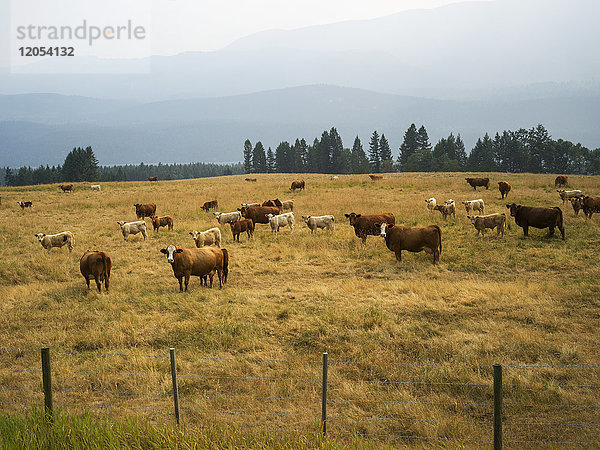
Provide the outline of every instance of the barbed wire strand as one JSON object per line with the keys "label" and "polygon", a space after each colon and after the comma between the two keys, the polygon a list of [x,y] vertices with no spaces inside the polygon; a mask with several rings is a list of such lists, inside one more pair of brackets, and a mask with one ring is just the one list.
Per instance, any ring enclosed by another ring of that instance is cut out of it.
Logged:
{"label": "barbed wire strand", "polygon": [[559,408],[563,407],[568,408],[600,408],[600,405],[593,405],[571,404],[567,404],[563,405],[559,404],[519,404],[503,403],[503,407],[554,407]]}
{"label": "barbed wire strand", "polygon": [[55,374],[65,373],[80,374],[108,375],[134,376],[146,376],[163,377],[167,377],[171,375],[169,373],[159,374],[150,373],[146,372],[136,373],[112,372],[107,372],[85,371],[63,370],[53,370],[51,371]]}
{"label": "barbed wire strand", "polygon": [[284,397],[266,397],[246,396],[224,395],[218,395],[196,394],[179,394],[179,398],[212,398],[235,399],[244,399],[261,400],[265,400],[304,401],[321,401],[321,398],[306,398]]}
{"label": "barbed wire strand", "polygon": [[397,417],[399,418],[389,417],[379,417],[357,416],[332,416],[328,415],[326,419],[350,419],[373,420],[381,420],[398,421],[419,422],[442,423],[458,423],[481,424],[490,425],[494,422],[486,421],[469,421],[465,420],[435,419],[421,419],[405,418]]}
{"label": "barbed wire strand", "polygon": [[521,384],[515,383],[517,384],[504,384],[503,387],[544,387],[548,388],[555,387],[567,387],[588,388],[600,388],[600,385],[582,385],[560,384]]}
{"label": "barbed wire strand", "polygon": [[156,358],[167,358],[171,357],[167,354],[162,355],[140,354],[115,353],[108,353],[96,352],[88,351],[90,352],[82,351],[81,352],[75,351],[69,351],[53,350],[53,353],[61,354],[82,355],[107,356],[135,357]]}
{"label": "barbed wire strand", "polygon": [[321,383],[321,380],[307,379],[283,378],[256,377],[246,377],[226,376],[222,376],[186,375],[182,375],[178,374],[178,378],[189,378],[212,379],[228,379],[251,380],[278,381],[289,381],[302,382]]}
{"label": "barbed wire strand", "polygon": [[503,425],[523,425],[546,426],[563,426],[584,427],[600,427],[600,423],[563,423],[541,422],[503,422]]}
{"label": "barbed wire strand", "polygon": [[335,435],[339,435],[369,437],[386,437],[407,439],[428,440],[462,441],[490,443],[493,441],[491,440],[475,439],[467,438],[443,437],[416,436],[412,435],[381,434],[375,434],[340,432],[328,432],[327,434]]}
{"label": "barbed wire strand", "polygon": [[300,417],[320,417],[320,414],[305,414],[283,413],[274,413],[256,412],[241,410],[203,410],[184,408],[179,409],[186,412],[204,413],[213,414],[233,414],[247,415],[270,416]]}
{"label": "barbed wire strand", "polygon": [[600,442],[590,442],[568,441],[546,441],[524,440],[507,440],[503,439],[503,443],[528,443],[535,444],[558,445],[600,445]]}
{"label": "barbed wire strand", "polygon": [[403,384],[426,385],[448,385],[471,386],[483,386],[490,387],[493,386],[489,383],[466,383],[444,382],[432,382],[410,381],[395,381],[373,380],[328,380],[328,383],[362,383],[385,384]]}
{"label": "barbed wire strand", "polygon": [[409,401],[380,400],[366,400],[344,399],[328,399],[327,402],[330,403],[339,403],[343,402],[348,403],[380,403],[403,404],[411,404],[434,405],[463,406],[482,406],[487,407],[491,406],[491,403],[487,404],[483,403],[471,403],[449,402],[431,402]]}
{"label": "barbed wire strand", "polygon": [[96,408],[117,409],[147,410],[152,410],[159,411],[170,412],[171,410],[167,408],[145,407],[124,406],[110,405],[98,405],[84,404],[80,404],[72,403],[74,404],[62,403],[56,403],[55,406],[66,407]]}
{"label": "barbed wire strand", "polygon": [[104,390],[84,390],[62,389],[58,389],[53,389],[53,393],[75,393],[86,394],[97,393],[119,395],[143,395],[166,396],[173,396],[169,393],[135,392],[120,391]]}

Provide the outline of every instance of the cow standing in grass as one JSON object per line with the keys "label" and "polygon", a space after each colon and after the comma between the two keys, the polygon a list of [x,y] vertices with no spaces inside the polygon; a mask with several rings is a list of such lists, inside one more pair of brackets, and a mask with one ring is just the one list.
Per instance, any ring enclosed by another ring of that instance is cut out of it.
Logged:
{"label": "cow standing in grass", "polygon": [[433,254],[433,264],[437,264],[442,250],[441,231],[440,227],[436,225],[432,225],[425,227],[408,227],[391,225],[386,223],[377,223],[374,225],[380,228],[380,236],[385,238],[386,245],[388,249],[395,253],[397,261],[401,261],[401,251],[419,252],[424,251],[429,254]]}
{"label": "cow standing in grass", "polygon": [[84,253],[80,259],[80,271],[86,280],[87,288],[90,289],[90,281],[92,278],[95,280],[99,294],[101,291],[101,284],[104,280],[105,289],[108,293],[110,274],[112,264],[110,256],[106,252],[92,251],[89,250]]}
{"label": "cow standing in grass", "polygon": [[215,247],[189,248],[179,248],[174,245],[170,245],[160,250],[163,254],[167,255],[167,262],[171,264],[174,275],[179,280],[180,292],[184,292],[184,279],[185,281],[185,290],[187,293],[190,277],[197,276],[201,278],[209,276],[211,289],[213,284],[213,277],[216,271],[219,281],[220,289],[227,280],[229,256],[227,250]]}

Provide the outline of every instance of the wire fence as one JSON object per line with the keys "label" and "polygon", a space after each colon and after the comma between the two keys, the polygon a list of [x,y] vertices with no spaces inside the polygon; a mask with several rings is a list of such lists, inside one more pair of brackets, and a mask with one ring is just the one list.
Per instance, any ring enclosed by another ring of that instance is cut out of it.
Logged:
{"label": "wire fence", "polygon": [[[148,418],[160,417],[197,426],[214,422],[241,430],[249,430],[332,435],[348,439],[370,439],[388,441],[454,441],[475,446],[532,445],[600,447],[600,366],[507,365],[505,371],[501,365],[349,361],[329,360],[326,352],[320,360],[300,360],[190,356],[175,356],[174,348],[162,355],[63,351],[46,349],[41,350],[0,350],[0,409],[6,412],[43,405],[50,418],[55,409],[63,411],[78,410],[141,414]],[[579,371],[586,376],[574,377],[573,371]]]}

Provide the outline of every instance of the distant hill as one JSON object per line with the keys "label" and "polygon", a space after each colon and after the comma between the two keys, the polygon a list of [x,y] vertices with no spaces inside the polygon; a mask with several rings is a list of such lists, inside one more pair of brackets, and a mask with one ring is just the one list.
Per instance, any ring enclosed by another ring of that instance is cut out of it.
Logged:
{"label": "distant hill", "polygon": [[233,162],[241,159],[243,141],[248,138],[254,143],[258,140],[273,148],[281,141],[304,137],[309,141],[334,125],[348,148],[358,133],[366,147],[373,129],[385,133],[396,155],[405,131],[412,122],[425,125],[433,143],[451,132],[461,134],[469,151],[476,139],[486,133],[544,124],[554,137],[578,141],[592,148],[599,147],[600,135],[596,118],[600,116],[600,96],[540,98],[530,98],[517,101],[500,98],[466,101],[434,100],[324,85],[313,85],[218,98],[173,100],[159,102],[109,101],[83,97],[37,94],[0,97],[0,165],[18,166],[61,163],[72,147],[91,145],[102,164],[203,161],[208,162]]}

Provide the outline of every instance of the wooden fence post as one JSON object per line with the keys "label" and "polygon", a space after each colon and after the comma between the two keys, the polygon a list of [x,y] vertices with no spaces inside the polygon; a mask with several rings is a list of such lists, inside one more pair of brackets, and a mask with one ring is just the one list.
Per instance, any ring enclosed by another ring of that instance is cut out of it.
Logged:
{"label": "wooden fence post", "polygon": [[179,425],[180,421],[180,413],[179,406],[178,389],[175,358],[175,349],[170,347],[170,357],[171,367],[172,383],[174,404],[175,414],[177,424]]}
{"label": "wooden fence post", "polygon": [[50,357],[50,351],[48,347],[46,347],[41,349],[42,375],[43,380],[44,402],[46,417],[52,422],[53,409],[52,392],[51,372]]}
{"label": "wooden fence post", "polygon": [[322,356],[322,432],[325,437],[327,430],[327,385],[328,363],[328,353],[324,352]]}
{"label": "wooden fence post", "polygon": [[502,366],[496,363],[493,367],[494,401],[494,417],[493,421],[494,427],[494,450],[502,450],[502,374]]}

